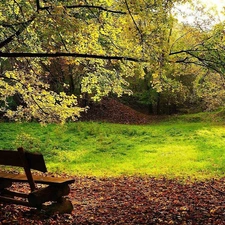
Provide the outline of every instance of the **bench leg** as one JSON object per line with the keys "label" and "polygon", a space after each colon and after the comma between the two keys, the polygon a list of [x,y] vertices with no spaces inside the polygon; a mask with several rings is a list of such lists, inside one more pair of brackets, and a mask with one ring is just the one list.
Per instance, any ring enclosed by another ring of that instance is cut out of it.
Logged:
{"label": "bench leg", "polygon": [[36,190],[29,194],[28,199],[30,205],[36,207],[36,206],[49,201],[57,201],[63,196],[65,196],[69,194],[70,190],[69,186],[67,184],[64,184],[60,185],[50,185],[44,188],[43,188]]}
{"label": "bench leg", "polygon": [[[68,184],[62,184],[60,185],[50,185],[44,188],[37,190],[36,190],[29,194],[28,199],[29,202],[31,206],[38,208],[40,208],[40,207],[46,211],[51,214],[56,212],[61,214],[66,213],[71,213],[73,209],[73,207],[72,202],[67,199],[62,197],[68,195],[70,191]],[[54,202],[50,205],[41,205],[46,202]]]}

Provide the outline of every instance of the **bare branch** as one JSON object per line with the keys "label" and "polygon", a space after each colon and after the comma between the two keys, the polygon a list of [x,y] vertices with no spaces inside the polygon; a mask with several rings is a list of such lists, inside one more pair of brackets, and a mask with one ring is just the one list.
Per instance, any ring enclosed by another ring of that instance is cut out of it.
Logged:
{"label": "bare branch", "polygon": [[169,55],[175,55],[179,54],[184,53],[188,54],[192,52],[192,53],[195,52],[200,52],[198,53],[202,52],[217,51],[217,49],[185,49],[187,50],[182,50],[174,52],[170,52]]}
{"label": "bare branch", "polygon": [[36,0],[37,12],[38,12],[41,7],[40,5],[40,1],[38,0]]}
{"label": "bare branch", "polygon": [[109,56],[90,54],[72,53],[59,52],[53,53],[30,53],[14,52],[10,53],[6,52],[0,52],[0,57],[15,58],[26,58],[24,57],[36,58],[53,57],[51,58],[60,57],[67,57],[84,58],[110,60],[119,60],[123,61],[124,60],[136,62],[147,62],[145,60],[130,57],[120,56]]}
{"label": "bare branch", "polygon": [[[93,9],[97,9],[103,11],[110,12],[108,13],[123,14],[127,14],[126,12],[114,10],[105,8],[101,6],[87,5],[67,5],[62,7],[65,7],[63,8],[69,9],[84,8]],[[48,10],[52,8],[52,6],[47,6],[41,7],[40,2],[39,0],[36,0],[37,7],[37,11],[42,10]]]}
{"label": "bare branch", "polygon": [[129,14],[137,30],[139,34],[141,39],[141,43],[143,43],[143,37],[142,33],[137,24],[136,21],[135,21],[133,16],[130,10],[127,0],[125,0],[125,3]]}
{"label": "bare branch", "polygon": [[[182,58],[184,59],[179,59],[172,62],[179,63],[190,64],[194,64],[200,66],[210,69],[214,70],[216,72],[221,74],[221,72],[219,68],[219,66],[225,66],[225,63],[214,60],[207,58],[201,57],[193,53],[198,52],[208,52],[208,50],[183,50],[175,52],[168,54],[171,55],[184,53],[190,56],[190,58],[188,57]],[[196,61],[191,60],[193,59],[196,59]]]}
{"label": "bare branch", "polygon": [[112,13],[121,14],[127,14],[126,12],[113,10],[104,8],[105,7],[99,6],[85,5],[77,5],[75,6],[66,6],[64,7],[69,9],[76,8],[84,8],[97,9],[108,12]]}

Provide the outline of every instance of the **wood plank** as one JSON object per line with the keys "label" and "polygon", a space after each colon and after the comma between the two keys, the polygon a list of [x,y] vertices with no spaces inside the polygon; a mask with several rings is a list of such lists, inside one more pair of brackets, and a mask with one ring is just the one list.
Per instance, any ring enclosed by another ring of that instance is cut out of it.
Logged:
{"label": "wood plank", "polygon": [[75,180],[71,178],[67,178],[55,177],[50,177],[48,176],[46,177],[34,175],[33,178],[36,183],[47,184],[70,184],[75,182]]}
{"label": "wood plank", "polygon": [[9,196],[14,197],[28,198],[28,194],[19,192],[12,191],[5,189],[1,192],[2,197],[3,196],[5,196],[5,195],[9,197]]}
{"label": "wood plank", "polygon": [[9,180],[21,182],[27,182],[27,178],[25,174],[15,174],[4,172],[0,172],[0,179],[3,178]]}
{"label": "wood plank", "polygon": [[[74,183],[75,180],[70,178],[53,177],[45,176],[47,177],[43,176],[33,175],[33,180],[34,178],[35,183],[46,184],[64,184],[62,183],[69,184]],[[15,182],[28,182],[27,178],[25,174],[13,174],[4,172],[0,172],[0,178],[2,178],[14,181]]]}
{"label": "wood plank", "polygon": [[0,150],[0,165],[5,165],[14,166],[23,167],[23,165],[21,161],[19,159],[19,153],[16,151],[4,150]]}
{"label": "wood plank", "polygon": [[9,197],[5,197],[0,195],[0,202],[6,202],[4,203],[14,204],[27,206],[31,207],[29,203],[30,202],[14,199]]}
{"label": "wood plank", "polygon": [[30,168],[33,169],[46,173],[44,172],[47,172],[47,170],[43,155],[39,153],[35,153],[25,152],[25,156],[28,162]]}
{"label": "wood plank", "polygon": [[41,189],[36,190],[29,194],[28,199],[29,202],[31,206],[37,206],[41,205],[46,202],[53,201],[57,201],[62,199],[62,197],[67,195],[70,193],[70,189],[68,185],[69,184],[63,184],[59,185],[50,185],[44,188],[39,188]]}
{"label": "wood plank", "polygon": [[[6,150],[0,150],[0,165],[7,165],[11,166],[22,167],[24,166],[22,161],[20,160],[20,156],[18,151]],[[30,169],[34,169],[43,172],[47,172],[47,170],[44,159],[42,154],[37,153],[25,152],[25,155],[26,159],[28,162]]]}

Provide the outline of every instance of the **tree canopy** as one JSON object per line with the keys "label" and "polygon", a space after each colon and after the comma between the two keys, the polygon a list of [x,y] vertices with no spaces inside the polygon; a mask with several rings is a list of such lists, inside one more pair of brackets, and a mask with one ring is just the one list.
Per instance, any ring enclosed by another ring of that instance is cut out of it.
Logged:
{"label": "tree canopy", "polygon": [[98,100],[103,96],[113,93],[119,95],[132,93],[127,80],[133,77],[146,80],[147,86],[159,93],[165,90],[184,94],[186,87],[180,77],[189,74],[194,74],[200,67],[202,77],[207,73],[224,74],[224,24],[220,23],[208,30],[201,27],[184,25],[180,24],[174,16],[173,11],[175,4],[181,4],[187,2],[183,0],[143,0],[139,1],[127,0],[103,0],[99,1],[57,0],[52,1],[44,0],[31,1],[27,0],[2,0],[0,5],[0,111],[6,116],[14,120],[23,119],[29,120],[36,119],[41,122],[64,122],[68,119],[76,120],[82,111],[86,110],[86,104],[80,105],[78,101],[88,95],[94,100]]}

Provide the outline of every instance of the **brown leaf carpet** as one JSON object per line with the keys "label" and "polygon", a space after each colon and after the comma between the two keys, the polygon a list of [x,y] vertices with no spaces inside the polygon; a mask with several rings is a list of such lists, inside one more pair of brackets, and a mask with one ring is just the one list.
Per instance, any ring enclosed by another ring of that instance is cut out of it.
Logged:
{"label": "brown leaf carpet", "polygon": [[[173,179],[142,177],[126,177],[98,179],[93,177],[75,177],[75,182],[71,187],[71,192],[69,197],[73,204],[74,208],[72,214],[66,214],[60,215],[56,214],[50,215],[43,211],[39,211],[26,207],[14,205],[8,205],[0,204],[0,224],[81,224],[174,224],[194,224],[198,225],[219,224],[225,224],[225,190],[224,183],[225,179],[214,180],[201,182],[181,181]],[[17,191],[28,188],[21,184],[17,184],[12,187]]]}

